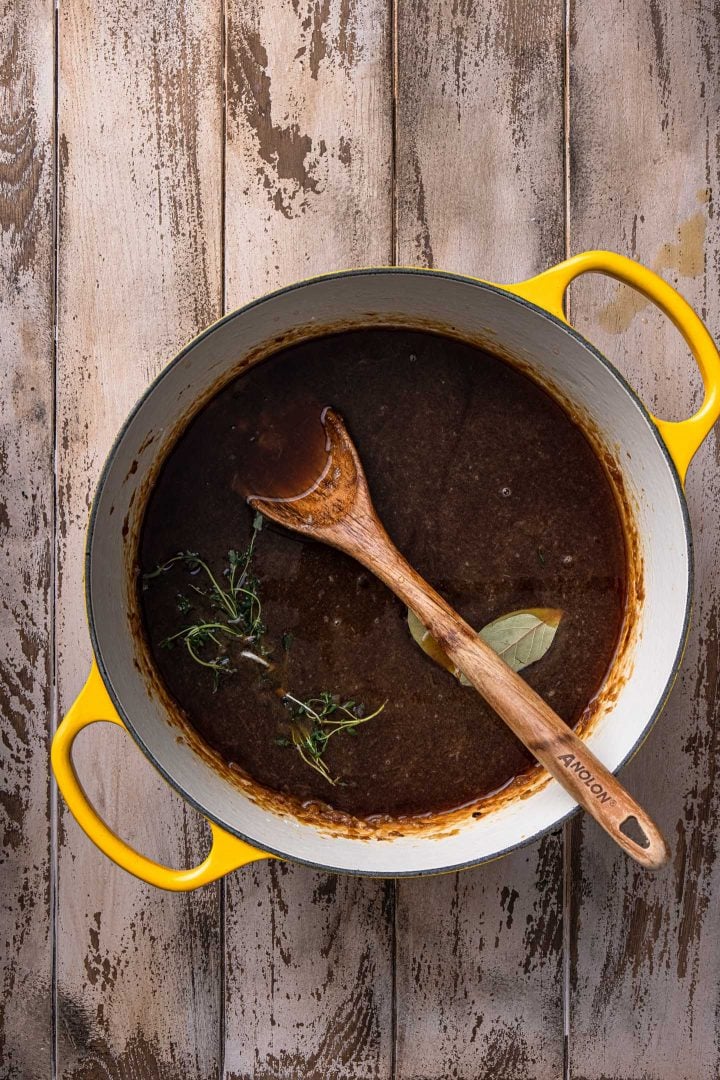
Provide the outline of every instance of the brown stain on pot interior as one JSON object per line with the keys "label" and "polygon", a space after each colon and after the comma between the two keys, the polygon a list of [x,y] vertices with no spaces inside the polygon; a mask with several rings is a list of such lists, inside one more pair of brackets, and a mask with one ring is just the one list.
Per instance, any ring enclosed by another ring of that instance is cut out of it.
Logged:
{"label": "brown stain on pot interior", "polygon": [[145,437],[139,447],[137,451],[138,457],[154,442],[155,436],[154,432],[149,432]]}
{"label": "brown stain on pot interior", "polygon": [[388,818],[358,819],[318,802],[302,803],[296,798],[267,789],[234,765],[230,765],[202,740],[156,674],[144,628],[137,585],[139,540],[145,508],[157,478],[175,444],[196,415],[226,385],[266,357],[300,342],[361,327],[414,328],[482,346],[540,384],[583,430],[605,470],[618,504],[626,540],[627,582],[626,613],[613,662],[600,691],[588,705],[574,730],[586,739],[601,718],[611,711],[632,671],[634,646],[638,636],[644,591],[642,552],[631,499],[625,485],[617,456],[605,444],[599,430],[587,414],[572,404],[555,386],[539,378],[532,366],[501,350],[488,330],[486,341],[459,333],[454,327],[399,314],[381,317],[368,313],[353,320],[343,320],[326,325],[304,324],[266,340],[226,371],[200,395],[192,399],[188,389],[189,406],[177,423],[165,433],[147,473],[133,494],[123,527],[128,618],[137,649],[135,664],[150,696],[158,702],[179,733],[177,738],[228,783],[265,811],[309,825],[328,836],[387,842],[410,835],[440,840],[517,800],[526,800],[544,788],[552,778],[540,765],[533,765],[498,792],[441,814]]}

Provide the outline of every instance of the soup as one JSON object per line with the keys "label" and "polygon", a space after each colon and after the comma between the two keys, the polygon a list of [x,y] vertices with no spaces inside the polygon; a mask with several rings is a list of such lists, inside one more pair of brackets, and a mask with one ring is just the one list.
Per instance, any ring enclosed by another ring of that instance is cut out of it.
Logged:
{"label": "soup", "polygon": [[626,555],[620,512],[606,472],[580,428],[548,393],[511,365],[469,344],[428,332],[377,328],[335,334],[281,350],[225,387],[196,417],[170,453],[148,503],[141,538],[142,605],[147,641],[155,667],[192,727],[223,759],[264,787],[304,805],[369,820],[436,814],[479,802],[527,772],[534,760],[478,694],[424,652],[410,632],[407,610],[382,584],[346,555],[258,519],[237,491],[247,489],[240,447],[266,432],[274,414],[306,401],[328,404],[342,415],[361,456],[377,513],[403,555],[478,630],[512,612],[550,609],[559,621],[552,644],[522,674],[569,725],[583,718],[604,680],[618,643],[625,607]]}

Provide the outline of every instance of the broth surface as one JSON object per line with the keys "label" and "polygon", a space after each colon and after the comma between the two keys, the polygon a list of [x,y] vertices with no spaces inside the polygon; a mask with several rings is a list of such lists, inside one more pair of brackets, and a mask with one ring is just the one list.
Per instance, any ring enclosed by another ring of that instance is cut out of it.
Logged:
{"label": "broth surface", "polygon": [[[555,607],[565,612],[551,649],[522,675],[569,724],[577,722],[602,683],[616,648],[625,603],[625,548],[619,511],[605,471],[579,428],[546,392],[506,363],[470,345],[422,331],[367,329],[329,336],[283,350],[231,383],[196,417],[169,456],[149,501],[141,541],[141,569],[147,573],[179,551],[197,551],[220,579],[230,551],[247,547],[254,515],[237,492],[242,486],[241,441],[261,432],[276,412],[304,401],[329,404],[343,416],[362,460],[377,513],[403,555],[478,630],[498,616],[522,608]],[[435,813],[465,805],[503,787],[534,761],[478,694],[432,662],[410,638],[405,607],[361,566],[339,552],[266,524],[256,537],[253,564],[274,671],[271,680],[261,666],[228,650],[237,673],[215,680],[181,645],[162,649],[158,643],[194,621],[201,606],[191,588],[201,578],[180,564],[146,582],[141,595],[146,632],[156,669],[194,728],[210,746],[266,787],[363,818]],[[279,682],[301,701],[326,691],[363,704],[368,713],[388,701],[378,717],[330,739],[324,757],[336,786],[311,769],[287,741],[289,715],[273,688]]]}

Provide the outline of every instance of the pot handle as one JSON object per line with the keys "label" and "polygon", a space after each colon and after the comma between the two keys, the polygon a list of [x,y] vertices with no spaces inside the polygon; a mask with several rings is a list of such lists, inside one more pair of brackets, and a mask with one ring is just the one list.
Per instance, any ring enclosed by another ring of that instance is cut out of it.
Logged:
{"label": "pot handle", "polygon": [[704,400],[698,411],[688,420],[677,422],[652,417],[665,443],[683,484],[690,461],[720,415],[720,355],[705,325],[681,295],[660,276],[632,259],[609,251],[595,250],[579,254],[526,281],[503,288],[543,308],[551,314],[567,323],[564,311],[564,298],[570,283],[581,274],[591,271],[602,273],[634,288],[659,307],[681,333],[700,369],[704,385]]}
{"label": "pot handle", "polygon": [[74,739],[83,728],[98,721],[113,723],[126,730],[115,709],[95,662],[83,689],[59,726],[52,741],[51,754],[52,768],[59,788],[71,812],[80,826],[99,849],[115,863],[144,882],[171,891],[188,891],[213,881],[246,864],[260,859],[277,857],[256,849],[209,821],[212,838],[211,849],[204,861],[192,868],[180,870],[167,867],[142,855],[116,835],[99,816],[89,801],[77,777],[71,755]]}

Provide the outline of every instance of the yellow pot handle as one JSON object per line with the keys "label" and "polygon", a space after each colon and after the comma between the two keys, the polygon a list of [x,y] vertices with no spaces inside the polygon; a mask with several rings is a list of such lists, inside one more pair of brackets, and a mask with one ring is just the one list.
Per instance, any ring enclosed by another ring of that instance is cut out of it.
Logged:
{"label": "yellow pot handle", "polygon": [[172,869],[143,856],[117,836],[99,816],[88,800],[75,772],[71,754],[74,739],[83,728],[97,721],[113,723],[126,730],[114,707],[97,667],[94,661],[84,688],[59,726],[52,743],[51,752],[52,767],[59,788],[71,812],[80,826],[101,851],[120,867],[149,884],[171,891],[188,891],[213,881],[246,864],[261,859],[275,857],[253,847],[210,822],[212,846],[205,860],[195,867],[183,870]]}
{"label": "yellow pot handle", "polygon": [[705,392],[703,403],[698,411],[686,421],[674,422],[652,417],[663,438],[683,484],[690,461],[720,415],[720,355],[704,323],[679,293],[657,274],[631,259],[616,253],[598,250],[582,253],[524,282],[501,287],[541,307],[565,322],[564,299],[569,284],[581,274],[591,271],[602,273],[633,287],[661,309],[671,320],[685,339],[701,371]]}

